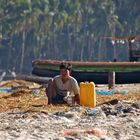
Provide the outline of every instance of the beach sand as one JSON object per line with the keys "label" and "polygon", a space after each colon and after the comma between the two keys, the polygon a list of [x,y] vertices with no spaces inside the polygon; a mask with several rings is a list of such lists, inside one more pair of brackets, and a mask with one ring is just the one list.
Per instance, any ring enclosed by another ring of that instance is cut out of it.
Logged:
{"label": "beach sand", "polygon": [[[112,140],[139,140],[140,138],[140,88],[140,84],[130,84],[116,85],[113,92],[112,90],[113,95],[101,95],[97,94],[97,107],[93,108],[84,107],[80,106],[75,106],[71,107],[62,105],[52,106],[54,105],[47,105],[48,102],[45,91],[45,88],[38,88],[42,86],[36,83],[19,80],[13,80],[9,81],[2,81],[0,84],[0,89],[10,89],[14,87],[20,87],[10,92],[0,92],[0,136],[1,134],[0,140],[48,140],[87,140],[101,139]],[[99,91],[108,91],[108,85],[96,85],[95,89]],[[125,91],[129,94],[121,94],[122,91]]]}

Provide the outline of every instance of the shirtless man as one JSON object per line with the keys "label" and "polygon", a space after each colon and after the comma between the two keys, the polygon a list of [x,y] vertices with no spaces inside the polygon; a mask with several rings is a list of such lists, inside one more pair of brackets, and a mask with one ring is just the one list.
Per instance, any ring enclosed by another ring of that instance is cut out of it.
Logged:
{"label": "shirtless man", "polygon": [[46,96],[47,94],[48,100],[48,104],[51,104],[56,103],[61,104],[66,103],[63,98],[67,96],[67,92],[69,92],[69,93],[74,95],[74,101],[78,104],[80,103],[79,92],[79,88],[78,83],[74,77],[70,76],[71,68],[72,68],[71,64],[62,62],[60,65],[60,75],[55,76],[54,78],[49,80],[47,91]]}

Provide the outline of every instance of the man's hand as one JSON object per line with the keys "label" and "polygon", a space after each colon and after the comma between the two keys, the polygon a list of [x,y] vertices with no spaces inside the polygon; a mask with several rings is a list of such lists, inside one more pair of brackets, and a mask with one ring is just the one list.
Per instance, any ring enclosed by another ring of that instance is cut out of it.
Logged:
{"label": "man's hand", "polygon": [[76,94],[74,97],[74,101],[78,104],[80,104],[80,98],[79,94]]}

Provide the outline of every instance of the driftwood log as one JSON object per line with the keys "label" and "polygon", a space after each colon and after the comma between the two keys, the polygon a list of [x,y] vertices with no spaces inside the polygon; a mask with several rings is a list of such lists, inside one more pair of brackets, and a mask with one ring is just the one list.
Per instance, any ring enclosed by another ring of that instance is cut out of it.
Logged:
{"label": "driftwood log", "polygon": [[13,79],[18,80],[23,80],[37,83],[42,84],[47,84],[50,78],[46,77],[32,76],[22,75],[18,75],[15,77],[14,77],[10,75],[3,78],[5,79],[2,80],[15,80]]}

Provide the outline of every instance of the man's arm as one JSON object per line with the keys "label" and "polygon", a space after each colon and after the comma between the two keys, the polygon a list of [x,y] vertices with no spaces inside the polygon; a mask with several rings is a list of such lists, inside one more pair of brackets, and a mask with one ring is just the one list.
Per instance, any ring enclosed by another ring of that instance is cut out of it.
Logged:
{"label": "man's arm", "polygon": [[78,104],[80,104],[80,98],[79,94],[76,94],[74,97],[74,101]]}
{"label": "man's arm", "polygon": [[48,98],[48,104],[52,104],[52,100],[54,96],[55,98],[56,94],[56,86],[55,79],[50,79],[48,83],[48,88],[46,90],[46,94]]}
{"label": "man's arm", "polygon": [[80,91],[78,83],[75,79],[73,83],[73,91],[75,96],[74,97],[74,101],[78,104],[80,104]]}

